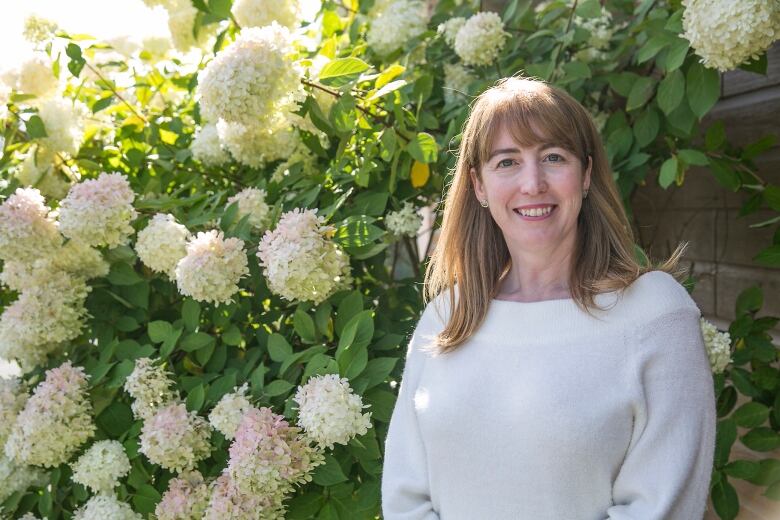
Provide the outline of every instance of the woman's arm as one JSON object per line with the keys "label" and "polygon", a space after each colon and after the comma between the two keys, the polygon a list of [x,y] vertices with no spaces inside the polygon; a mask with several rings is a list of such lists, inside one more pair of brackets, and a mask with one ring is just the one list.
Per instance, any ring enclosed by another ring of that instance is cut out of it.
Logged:
{"label": "woman's arm", "polygon": [[698,308],[687,306],[655,319],[637,331],[637,343],[630,347],[637,349],[634,377],[640,388],[640,398],[635,412],[634,431],[624,462],[613,484],[613,506],[607,510],[609,520],[701,520],[706,507],[713,465],[716,425],[716,407],[712,374],[700,327]]}

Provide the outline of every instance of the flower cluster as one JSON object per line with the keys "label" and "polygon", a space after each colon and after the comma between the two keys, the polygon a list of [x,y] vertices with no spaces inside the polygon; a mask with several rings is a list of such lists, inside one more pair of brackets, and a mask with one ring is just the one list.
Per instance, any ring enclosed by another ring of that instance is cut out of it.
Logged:
{"label": "flower cluster", "polygon": [[450,47],[454,46],[457,34],[466,22],[466,19],[462,17],[453,17],[438,26],[437,33],[441,35]]}
{"label": "flower cluster", "polygon": [[68,361],[58,367],[47,371],[45,380],[38,385],[18,416],[5,445],[5,454],[17,463],[51,467],[64,463],[94,434],[95,426],[91,415],[92,407],[87,394],[87,378],[81,367],[75,367]]}
{"label": "flower cluster", "polygon": [[143,357],[135,360],[134,370],[127,378],[124,384],[124,389],[134,400],[131,406],[134,416],[138,419],[150,419],[157,410],[168,403],[178,399],[178,394],[172,389],[173,383],[162,366],[154,365],[150,358]]}
{"label": "flower cluster", "polygon": [[71,467],[73,471],[72,480],[89,488],[95,493],[110,493],[119,483],[119,479],[127,475],[131,468],[128,457],[121,443],[115,440],[102,440],[94,443]]}
{"label": "flower cluster", "polygon": [[225,239],[221,231],[212,230],[207,232],[200,232],[186,246],[187,255],[179,261],[175,270],[176,281],[180,292],[197,300],[217,304],[230,302],[237,291],[240,279],[248,273],[248,262],[243,241],[234,237]]}
{"label": "flower cluster", "polygon": [[4,446],[18,413],[22,410],[28,398],[28,396],[19,380],[15,378],[0,378],[0,446]]}
{"label": "flower cluster", "polygon": [[72,155],[77,153],[82,141],[84,132],[84,121],[88,110],[82,102],[73,102],[60,98],[49,98],[42,102],[38,114],[43,122],[47,136],[39,139],[40,144],[46,149],[55,152],[62,152]]}
{"label": "flower cluster", "polygon": [[50,58],[42,53],[37,53],[24,61],[15,72],[13,80],[10,85],[14,90],[26,94],[30,94],[40,98],[46,97],[56,91],[59,83],[58,79],[53,75],[53,64]]}
{"label": "flower cluster", "polygon": [[607,8],[602,8],[602,13],[599,17],[591,18],[583,18],[576,16],[573,22],[579,27],[588,31],[590,35],[585,45],[585,47],[575,53],[576,58],[586,63],[605,59],[606,55],[605,51],[609,46],[614,34],[619,28],[613,21],[611,12]]}
{"label": "flower cluster", "polygon": [[509,35],[503,28],[503,23],[499,15],[493,12],[480,12],[470,17],[457,33],[453,48],[465,65],[471,66],[490,65],[496,60]]}
{"label": "flower cluster", "polygon": [[127,243],[134,230],[130,224],[138,215],[132,205],[135,195],[126,178],[120,173],[101,173],[99,177],[76,184],[71,188],[66,198],[61,201],[59,211],[60,232],[67,237],[80,240],[91,246],[107,246],[111,248]]}
{"label": "flower cluster", "polygon": [[155,510],[155,515],[158,520],[186,520],[203,518],[210,496],[210,491],[201,474],[197,470],[189,472],[183,472],[176,478],[170,480],[166,491],[163,495]]}
{"label": "flower cluster", "polygon": [[729,0],[683,0],[683,37],[690,41],[692,47],[705,66],[723,71],[734,69],[750,59],[757,59],[776,40],[780,37],[780,2],[773,0],[744,0],[737,2]]}
{"label": "flower cluster", "polygon": [[244,189],[235,195],[231,196],[227,201],[228,206],[234,202],[238,202],[238,219],[248,215],[248,221],[253,227],[262,229],[268,227],[268,220],[270,216],[270,210],[268,205],[265,200],[266,196],[265,190],[251,187]]}
{"label": "flower cluster", "polygon": [[226,438],[231,440],[235,437],[235,433],[245,413],[253,407],[246,396],[247,389],[247,385],[245,384],[234,392],[224,395],[213,409],[209,415],[209,421],[214,428],[223,434]]}
{"label": "flower cluster", "polygon": [[257,253],[270,289],[287,300],[307,300],[319,303],[335,291],[345,286],[351,282],[348,257],[331,241],[325,237],[334,231],[332,227],[323,225],[323,217],[317,217],[316,210],[301,210],[297,208],[282,215],[274,231],[266,231],[259,245]]}
{"label": "flower cluster", "polygon": [[302,14],[301,0],[235,0],[232,7],[231,11],[236,20],[241,27],[263,27],[269,25],[275,21],[289,29],[293,29],[300,23]]}
{"label": "flower cluster", "polygon": [[200,161],[207,166],[218,166],[226,162],[229,158],[228,154],[221,143],[215,124],[206,124],[197,131],[190,147],[194,158]]}
{"label": "flower cluster", "polygon": [[700,325],[709,360],[713,373],[720,373],[724,371],[727,366],[732,360],[730,356],[731,350],[731,338],[728,332],[723,333],[718,331],[715,325],[700,317]]}
{"label": "flower cluster", "polygon": [[216,29],[215,25],[201,27],[198,32],[197,39],[194,33],[194,26],[198,11],[192,4],[190,0],[163,0],[155,3],[162,6],[168,11],[168,26],[172,42],[179,51],[185,52],[194,47],[199,47],[206,43],[209,37]]}
{"label": "flower cluster", "polygon": [[240,163],[255,168],[259,168],[270,162],[290,156],[295,149],[299,142],[299,131],[289,123],[290,117],[280,112],[267,116],[262,124],[250,125],[221,121],[217,122],[217,129],[220,140],[233,158]]}
{"label": "flower cluster", "polygon": [[299,387],[293,400],[299,405],[299,416],[298,423],[320,447],[332,449],[334,444],[345,444],[356,435],[364,435],[371,426],[370,413],[362,414],[362,409],[371,405],[363,405],[361,397],[353,393],[346,378],[340,378],[336,373],[312,377],[306,384]]}
{"label": "flower cluster", "polygon": [[27,465],[18,465],[0,452],[0,503],[5,502],[6,499],[18,491],[23,491],[32,485],[42,486],[48,483],[48,479],[46,474],[42,469]]}
{"label": "flower cluster", "polygon": [[188,412],[184,403],[172,402],[157,410],[151,418],[145,420],[140,435],[140,451],[147,456],[150,461],[172,471],[180,472],[194,468],[197,462],[205,458],[210,454],[211,448],[209,442],[211,430],[207,421],[193,412]]}
{"label": "flower cluster", "polygon": [[425,4],[417,0],[397,0],[386,7],[378,17],[374,19],[366,36],[366,41],[371,49],[379,56],[386,56],[399,49],[407,42],[421,35],[427,29],[427,17]]}
{"label": "flower cluster", "polygon": [[134,512],[128,504],[121,502],[114,496],[101,494],[91,497],[84,506],[76,511],[73,520],[144,520],[140,514]]}
{"label": "flower cluster", "polygon": [[7,198],[5,202],[0,206],[0,258],[4,260],[15,260],[25,262],[31,262],[40,257],[50,254],[61,242],[56,222],[50,213],[50,208],[46,205],[43,197],[36,188],[17,188],[14,194]]}
{"label": "flower cluster", "polygon": [[175,278],[175,270],[178,263],[186,254],[186,244],[191,235],[186,227],[178,223],[173,215],[157,213],[146,227],[138,233],[135,248],[139,258],[145,265],[154,271],[164,273],[171,278]]}
{"label": "flower cluster", "polygon": [[28,41],[34,43],[40,43],[45,41],[52,37],[58,28],[58,25],[52,21],[34,14],[31,14],[25,19],[23,33],[24,38]]}
{"label": "flower cluster", "polygon": [[204,520],[255,520],[259,519],[268,520],[283,520],[285,509],[278,497],[262,494],[244,493],[235,484],[229,474],[225,472],[212,483],[210,487],[211,496],[205,513]]}
{"label": "flower cluster", "polygon": [[457,64],[444,64],[444,94],[445,102],[450,104],[459,100],[464,100],[469,92],[469,85],[476,79],[464,66]]}
{"label": "flower cluster", "polygon": [[37,188],[44,196],[59,199],[64,197],[72,184],[67,176],[63,175],[62,169],[65,164],[64,158],[61,154],[46,150],[36,144],[24,155],[15,172],[16,179],[24,186]]}
{"label": "flower cluster", "polygon": [[397,236],[404,236],[415,237],[422,223],[422,218],[411,202],[406,201],[401,209],[396,211],[392,211],[387,214],[385,218],[385,225],[390,232]]}
{"label": "flower cluster", "polygon": [[260,125],[271,114],[288,111],[306,96],[300,82],[301,68],[293,58],[295,52],[291,34],[287,29],[274,22],[262,28],[251,27],[242,30],[237,39],[218,54],[199,74],[197,91],[203,115],[207,120],[216,121],[220,119],[230,123],[240,123],[250,126]]}

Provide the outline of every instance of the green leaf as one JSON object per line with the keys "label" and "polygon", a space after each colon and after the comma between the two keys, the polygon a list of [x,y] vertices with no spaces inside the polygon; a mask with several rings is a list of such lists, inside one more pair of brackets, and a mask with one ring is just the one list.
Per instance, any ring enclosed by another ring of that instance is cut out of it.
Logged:
{"label": "green leaf", "polygon": [[384,235],[384,231],[372,223],[377,219],[365,215],[349,216],[338,224],[333,240],[339,245],[346,248],[352,248],[370,245],[375,241]]}
{"label": "green leaf", "polygon": [[367,346],[370,342],[373,336],[374,330],[374,324],[371,310],[366,310],[360,312],[351,318],[344,328],[342,332],[336,352],[336,358],[337,360],[342,351],[350,347],[359,349]]}
{"label": "green leaf", "polygon": [[293,317],[294,329],[305,343],[312,343],[316,341],[316,332],[313,319],[304,310],[299,307],[295,312]]}
{"label": "green leaf", "polygon": [[32,139],[41,138],[47,137],[48,135],[46,131],[45,126],[41,118],[37,115],[32,115],[26,123],[25,126],[28,137]]}
{"label": "green leaf", "polygon": [[636,141],[640,148],[642,148],[653,142],[658,134],[660,127],[660,119],[656,110],[650,106],[640,114],[635,123],[633,130]]}
{"label": "green leaf", "polygon": [[760,470],[760,464],[754,461],[742,460],[734,460],[723,467],[723,472],[730,476],[746,480],[750,480],[756,477]]}
{"label": "green leaf", "polygon": [[601,5],[599,0],[584,0],[579,3],[576,8],[575,12],[579,17],[586,18],[598,18],[601,14]]}
{"label": "green leaf", "polygon": [[226,19],[230,17],[231,12],[232,0],[208,0],[208,6],[210,11],[222,19]]}
{"label": "green leaf", "polygon": [[353,130],[357,121],[355,114],[355,108],[356,106],[354,98],[348,94],[344,94],[332,107],[330,111],[329,120],[338,133],[347,134]]}
{"label": "green leaf", "polygon": [[157,504],[161,499],[161,495],[155,488],[148,484],[145,484],[138,488],[132,499],[135,510],[143,514],[153,513]]}
{"label": "green leaf", "polygon": [[776,211],[780,211],[780,186],[769,185],[764,188],[762,193],[762,197],[764,202],[771,208]]}
{"label": "green leaf", "polygon": [[663,49],[671,43],[670,37],[665,33],[658,33],[651,37],[647,41],[636,53],[636,63],[641,64],[653,58]]}
{"label": "green leaf", "polygon": [[109,406],[104,409],[96,419],[97,425],[107,433],[112,438],[116,438],[126,433],[133,423],[134,419],[132,411],[128,405],[120,401],[113,401]]}
{"label": "green leaf", "polygon": [[416,136],[408,145],[407,149],[410,155],[416,160],[422,163],[429,163],[436,162],[438,155],[438,146],[432,135],[424,132],[420,132]]}
{"label": "green leaf", "polygon": [[365,62],[355,57],[349,57],[332,60],[323,67],[319,75],[319,81],[326,85],[337,86],[342,86],[357,78],[360,74],[371,67]]}
{"label": "green leaf", "polygon": [[228,206],[225,210],[220,220],[220,228],[223,232],[227,232],[236,220],[238,213],[238,203],[239,202],[235,201]]}
{"label": "green leaf", "polygon": [[199,303],[191,298],[188,298],[184,300],[182,307],[182,316],[185,328],[189,331],[195,331],[199,324],[200,318],[201,308]]}
{"label": "green leaf", "polygon": [[659,65],[668,73],[679,69],[679,68],[684,62],[689,50],[689,42],[683,38],[679,38],[671,44],[664,56],[663,59],[659,59]]}
{"label": "green leaf", "polygon": [[179,328],[174,329],[172,333],[167,336],[160,347],[160,357],[165,358],[171,354],[175,348],[177,343],[183,332],[183,329],[179,327]]}
{"label": "green leaf", "polygon": [[272,333],[268,339],[268,351],[270,356],[273,361],[279,362],[283,361],[294,352],[291,346],[284,337],[277,333]]}
{"label": "green leaf", "polygon": [[732,520],[736,518],[740,508],[739,501],[736,491],[728,482],[725,476],[721,476],[720,480],[715,483],[710,493],[713,506],[719,518]]}
{"label": "green leaf", "polygon": [[735,192],[741,187],[741,181],[738,175],[728,162],[713,158],[709,159],[710,168],[717,181],[723,186],[732,191]]}
{"label": "green leaf", "polygon": [[220,377],[210,384],[207,394],[207,400],[211,402],[216,402],[222,398],[226,394],[231,392],[236,385],[237,375],[235,371],[232,371]]}
{"label": "green leaf", "polygon": [[293,388],[293,384],[285,380],[276,380],[264,386],[263,393],[270,397],[274,397],[288,392]]}
{"label": "green leaf", "polygon": [[325,463],[316,467],[313,473],[313,481],[320,486],[331,486],[338,483],[347,481],[348,477],[344,473],[336,458],[332,455],[328,453],[324,455]]}
{"label": "green leaf", "polygon": [[655,85],[655,79],[648,77],[640,77],[631,88],[626,105],[626,110],[631,111],[641,107],[648,101],[653,94]]}
{"label": "green leaf", "polygon": [[167,337],[173,333],[173,326],[169,322],[159,320],[153,321],[148,324],[148,334],[153,343],[161,343],[165,341]]}
{"label": "green leaf", "polygon": [[752,260],[760,264],[771,267],[780,267],[780,245],[773,245],[763,250],[754,257]]}
{"label": "green leaf", "polygon": [[689,106],[694,114],[700,119],[713,107],[719,98],[721,86],[720,81],[720,74],[715,70],[707,68],[698,63],[692,63],[687,74],[687,98]]}
{"label": "green leaf", "polygon": [[684,162],[689,165],[704,166],[709,165],[709,158],[702,152],[698,150],[692,149],[680,149],[677,153],[678,157]]}
{"label": "green leaf", "polygon": [[370,102],[381,98],[384,96],[401,88],[407,84],[406,80],[401,79],[393,81],[385,85],[375,92],[369,97],[365,101]]}
{"label": "green leaf", "polygon": [[188,393],[186,401],[186,406],[188,411],[198,412],[203,405],[205,398],[205,390],[203,384],[199,384]]}
{"label": "green leaf", "polygon": [[668,159],[662,164],[659,175],[659,184],[665,189],[675,181],[678,169],[678,161],[677,157],[673,155],[672,157]]}
{"label": "green leaf", "polygon": [[354,290],[341,300],[338,307],[337,314],[334,324],[334,328],[337,335],[341,336],[344,326],[356,315],[363,310],[363,298],[361,294],[358,290]]}
{"label": "green leaf", "polygon": [[181,349],[187,352],[193,352],[210,345],[213,345],[215,341],[214,337],[208,334],[201,332],[188,334],[181,342]]}
{"label": "green leaf", "polygon": [[390,374],[400,358],[394,357],[382,357],[369,360],[365,369],[360,377],[366,379],[368,383],[366,389],[371,388],[385,381]]}
{"label": "green leaf", "polygon": [[685,79],[681,71],[675,70],[667,75],[660,83],[658,88],[657,101],[659,107],[667,116],[679,105],[683,98],[685,93]]}
{"label": "green leaf", "polygon": [[93,114],[98,112],[110,106],[113,100],[113,95],[108,95],[104,97],[97,100],[93,103],[91,107]]}
{"label": "green leaf", "polygon": [[391,82],[394,78],[403,73],[406,69],[405,67],[399,64],[395,63],[388,67],[380,73],[376,80],[375,84],[375,88],[380,89],[385,85]]}
{"label": "green leaf", "polygon": [[133,267],[128,264],[123,262],[119,262],[112,265],[109,273],[107,277],[108,281],[114,285],[125,286],[133,285],[144,280],[134,271]]}
{"label": "green leaf", "polygon": [[766,76],[767,74],[768,62],[768,58],[766,50],[764,53],[760,55],[758,59],[751,59],[739,65],[738,69],[759,74]]}
{"label": "green leaf", "polygon": [[770,410],[767,406],[757,402],[748,402],[738,408],[732,415],[738,426],[746,428],[754,428],[763,424],[768,419]]}
{"label": "green leaf", "polygon": [[779,434],[768,427],[758,427],[753,429],[743,436],[741,438],[744,445],[750,449],[761,452],[768,452],[780,447],[780,434]]}
{"label": "green leaf", "polygon": [[222,342],[227,345],[236,346],[240,345],[242,339],[242,335],[240,330],[235,324],[231,324],[221,335]]}

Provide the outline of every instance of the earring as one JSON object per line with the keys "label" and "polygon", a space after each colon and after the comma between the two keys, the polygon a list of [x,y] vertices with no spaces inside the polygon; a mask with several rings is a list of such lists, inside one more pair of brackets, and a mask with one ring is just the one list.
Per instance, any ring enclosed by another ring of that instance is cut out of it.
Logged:
{"label": "earring", "polygon": [[484,208],[486,208],[488,207],[488,203],[487,199],[483,199],[485,200],[480,201],[480,205]]}
{"label": "earring", "polygon": [[589,189],[585,189],[583,195],[583,199],[585,199],[587,197]]}

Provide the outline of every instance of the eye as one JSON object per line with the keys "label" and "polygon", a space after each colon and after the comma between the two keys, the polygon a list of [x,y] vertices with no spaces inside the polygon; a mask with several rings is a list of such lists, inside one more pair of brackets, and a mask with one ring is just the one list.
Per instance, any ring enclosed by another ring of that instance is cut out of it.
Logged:
{"label": "eye", "polygon": [[546,156],[545,159],[549,160],[549,162],[562,162],[565,160],[563,156],[559,154],[555,153],[551,153]]}
{"label": "eye", "polygon": [[508,167],[512,165],[514,161],[510,158],[506,158],[499,161],[496,166],[500,168],[504,167]]}

